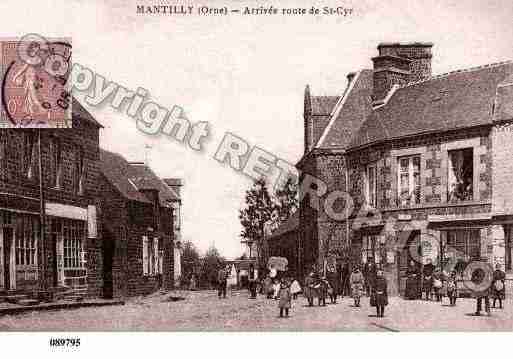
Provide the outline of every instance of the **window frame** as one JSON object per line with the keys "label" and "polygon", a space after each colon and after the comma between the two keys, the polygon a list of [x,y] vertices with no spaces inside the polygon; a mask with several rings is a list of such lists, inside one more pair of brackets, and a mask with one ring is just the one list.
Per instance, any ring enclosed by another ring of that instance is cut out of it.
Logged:
{"label": "window frame", "polygon": [[[374,162],[374,164],[370,164],[365,167],[365,184],[364,182],[365,188],[365,200],[367,205],[376,209],[377,205],[377,166]],[[371,183],[370,176],[371,171],[373,174],[373,183]],[[371,187],[372,184],[372,189]]]}
{"label": "window frame", "polygon": [[[475,173],[476,169],[474,165],[475,157],[475,148],[471,146],[467,147],[457,148],[447,150],[447,171],[446,175],[447,180],[446,189],[446,196],[445,200],[449,203],[454,203],[471,202],[475,200],[474,190],[476,185],[475,180]],[[454,174],[453,166],[453,162],[451,159],[451,154],[458,152],[464,153],[466,151],[471,152],[471,156],[470,163],[472,167],[472,171],[470,177],[471,183],[471,188],[469,192],[470,198],[460,199],[452,194],[453,192],[450,188],[451,184],[449,178],[450,178],[451,170]]]}
{"label": "window frame", "polygon": [[[397,156],[396,159],[397,172],[396,175],[397,186],[396,201],[398,206],[406,206],[404,207],[421,204],[422,200],[421,195],[422,197],[422,167],[421,165],[422,157],[420,153],[415,154],[410,154],[402,156]],[[403,175],[401,161],[406,159],[408,162],[407,168],[408,182],[408,194],[407,198],[403,203],[402,196],[402,188],[401,173]],[[419,179],[418,182],[418,186],[415,185],[415,174],[417,174],[414,164],[414,159],[418,157],[418,175]],[[413,204],[412,201],[412,195],[413,197]],[[418,190],[418,196],[416,193]]]}

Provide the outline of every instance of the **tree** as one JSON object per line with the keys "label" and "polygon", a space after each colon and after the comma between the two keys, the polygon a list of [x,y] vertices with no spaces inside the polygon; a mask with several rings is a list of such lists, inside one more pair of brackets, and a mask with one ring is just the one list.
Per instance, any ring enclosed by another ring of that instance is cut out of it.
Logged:
{"label": "tree", "polygon": [[202,259],[202,263],[200,277],[200,285],[210,287],[215,286],[217,281],[217,274],[219,269],[225,264],[225,260],[220,254],[216,247],[212,245],[207,251],[205,255]]}
{"label": "tree", "polygon": [[192,275],[196,270],[200,263],[200,255],[197,249],[193,243],[189,241],[185,241],[182,245],[181,263],[182,273],[182,285],[189,283]]}
{"label": "tree", "polygon": [[277,219],[280,224],[286,221],[298,208],[297,185],[297,181],[292,177],[288,177],[286,181],[282,187],[278,188],[275,192],[276,202],[275,209],[277,213]]}
{"label": "tree", "polygon": [[273,221],[273,214],[275,207],[270,195],[264,178],[261,178],[254,182],[252,188],[246,191],[245,200],[245,207],[239,211],[239,218],[242,226],[241,237],[248,242],[250,246],[255,242],[257,249],[257,261],[260,269],[266,264],[267,254],[265,239],[265,228],[267,223]]}

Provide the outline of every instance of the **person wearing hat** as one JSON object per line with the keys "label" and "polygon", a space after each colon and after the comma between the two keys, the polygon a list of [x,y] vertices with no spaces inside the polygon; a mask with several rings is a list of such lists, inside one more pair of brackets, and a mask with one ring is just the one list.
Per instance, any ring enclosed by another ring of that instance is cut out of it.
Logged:
{"label": "person wearing hat", "polygon": [[308,303],[308,306],[311,307],[313,306],[314,291],[315,291],[314,287],[315,283],[314,272],[310,272],[308,276],[306,277],[305,282],[304,290],[304,294],[307,299]]}
{"label": "person wearing hat", "polygon": [[376,271],[376,278],[372,290],[370,301],[370,305],[376,307],[377,317],[384,317],[384,309],[387,304],[388,306],[388,298],[387,281],[381,269]]}
{"label": "person wearing hat", "polygon": [[291,297],[292,297],[289,284],[285,278],[282,278],[280,285],[279,292],[279,301],[278,305],[280,310],[280,318],[281,316],[282,318],[284,313],[287,318],[289,315],[289,311],[291,307]]}
{"label": "person wearing hat", "polygon": [[505,273],[501,270],[501,266],[498,262],[496,265],[496,269],[493,274],[492,290],[491,291],[492,293],[493,303],[492,307],[495,308],[497,299],[499,302],[499,308],[502,309],[502,300],[505,299]]}
{"label": "person wearing hat", "polygon": [[471,277],[471,281],[476,287],[473,291],[474,296],[476,299],[476,310],[475,315],[480,317],[482,308],[482,302],[484,299],[485,305],[485,311],[489,317],[491,315],[490,304],[490,286],[487,286],[486,282],[487,272],[484,268],[480,267],[472,271]]}
{"label": "person wearing hat", "polygon": [[218,296],[221,300],[221,298],[226,298],[227,287],[227,283],[228,273],[226,268],[220,268],[218,272]]}

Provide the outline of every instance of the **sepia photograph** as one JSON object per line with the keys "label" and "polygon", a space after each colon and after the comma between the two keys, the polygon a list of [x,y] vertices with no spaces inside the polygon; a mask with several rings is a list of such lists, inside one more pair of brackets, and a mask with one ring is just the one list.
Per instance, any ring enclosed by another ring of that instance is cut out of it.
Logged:
{"label": "sepia photograph", "polygon": [[[68,0],[18,1],[4,0],[0,5],[0,335],[2,346],[9,346],[9,337],[25,340],[27,332],[41,336],[41,347],[49,352],[80,352],[87,345],[105,353],[99,343],[120,333],[118,345],[150,345],[139,332],[158,334],[159,347],[181,340],[177,333],[190,333],[186,346],[193,350],[201,333],[231,333],[224,340],[241,341],[229,356],[248,350],[241,333],[268,335],[278,348],[286,337],[297,352],[274,352],[278,356],[315,355],[316,345],[324,347],[317,355],[338,355],[314,333],[322,332],[337,340],[351,341],[355,332],[367,335],[366,343],[384,338],[381,333],[423,333],[423,338],[404,353],[436,342],[436,333],[470,333],[513,332],[513,3],[508,0],[380,0],[234,0],[190,1],[118,0],[94,1]],[[301,342],[310,341],[311,352],[301,352]],[[277,332],[301,335],[277,337]]]}

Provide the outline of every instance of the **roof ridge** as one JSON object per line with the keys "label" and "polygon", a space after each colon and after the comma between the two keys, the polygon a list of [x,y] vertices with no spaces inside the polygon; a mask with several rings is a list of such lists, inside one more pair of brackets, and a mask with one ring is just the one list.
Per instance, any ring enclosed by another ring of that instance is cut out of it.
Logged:
{"label": "roof ridge", "polygon": [[513,60],[507,60],[500,62],[486,64],[484,65],[476,66],[464,69],[455,70],[440,74],[429,77],[430,78],[410,82],[399,86],[399,90],[400,89],[408,87],[433,80],[445,78],[453,74],[459,73],[463,73],[481,70],[487,68],[497,67],[508,64],[513,64]]}
{"label": "roof ridge", "polygon": [[355,84],[358,80],[363,70],[358,70],[349,85],[344,91],[342,96],[338,100],[329,116],[330,119],[321,136],[313,148],[318,148],[321,146],[330,130],[337,118],[349,95],[355,87]]}

